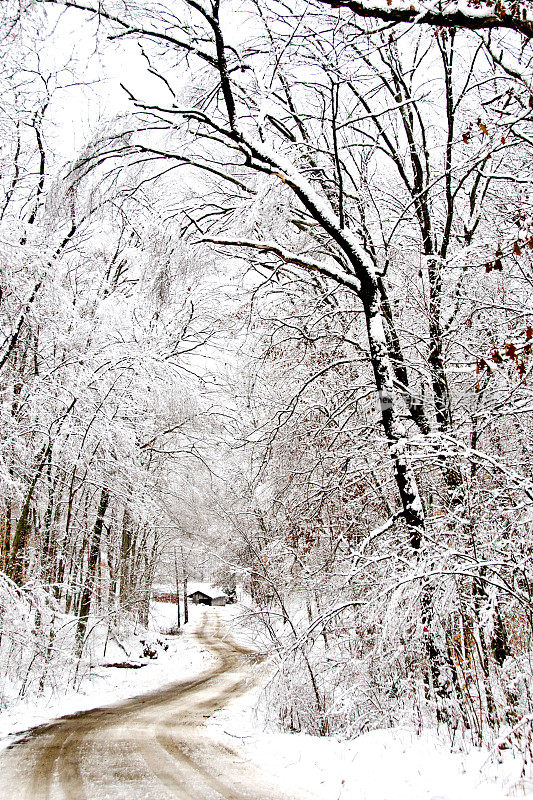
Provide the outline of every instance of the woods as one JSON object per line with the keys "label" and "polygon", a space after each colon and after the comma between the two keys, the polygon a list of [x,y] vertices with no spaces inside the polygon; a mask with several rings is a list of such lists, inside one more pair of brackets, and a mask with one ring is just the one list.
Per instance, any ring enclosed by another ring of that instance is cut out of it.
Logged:
{"label": "woods", "polygon": [[[533,128],[531,14],[528,3],[392,3],[302,1],[227,3],[185,0],[177,4],[6,3],[3,14],[1,251],[2,515],[0,525],[2,588],[0,659],[20,692],[44,690],[60,649],[71,681],[96,647],[98,627],[117,639],[148,620],[151,586],[157,576],[178,582],[210,573],[250,594],[248,621],[278,667],[270,693],[276,719],[291,730],[352,736],[376,727],[436,728],[453,740],[517,748],[527,764],[531,759],[532,518],[531,419],[533,215],[531,205]],[[65,118],[64,98],[84,97],[94,90],[92,130],[67,158],[55,131]],[[89,88],[93,78],[121,83],[121,108],[98,87]],[[77,25],[85,43],[77,56],[72,37]]]}

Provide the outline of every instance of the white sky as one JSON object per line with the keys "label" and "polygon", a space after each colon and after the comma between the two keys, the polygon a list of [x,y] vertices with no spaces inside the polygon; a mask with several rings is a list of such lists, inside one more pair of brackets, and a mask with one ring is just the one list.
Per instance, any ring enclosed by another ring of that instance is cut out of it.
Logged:
{"label": "white sky", "polygon": [[101,122],[132,109],[132,104],[120,84],[122,83],[133,92],[154,100],[168,100],[168,94],[162,91],[161,83],[147,72],[145,61],[137,44],[130,40],[122,40],[118,43],[107,42],[101,33],[99,37],[99,51],[95,51],[95,39],[96,25],[78,12],[72,11],[58,16],[51,39],[45,40],[39,58],[42,69],[50,71],[59,69],[72,62],[73,76],[64,69],[59,82],[66,87],[54,93],[47,117],[51,127],[48,134],[60,159],[69,160],[75,156],[91,136],[96,133]]}

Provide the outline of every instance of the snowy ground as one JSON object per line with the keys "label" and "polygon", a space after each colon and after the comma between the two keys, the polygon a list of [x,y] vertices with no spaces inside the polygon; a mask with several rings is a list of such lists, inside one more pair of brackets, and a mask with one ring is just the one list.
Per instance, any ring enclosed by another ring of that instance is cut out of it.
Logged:
{"label": "snowy ground", "polygon": [[235,745],[235,741],[241,742],[244,756],[259,765],[268,774],[277,776],[284,790],[296,798],[306,795],[323,800],[499,800],[509,797],[533,797],[533,784],[528,786],[519,780],[521,764],[510,760],[500,765],[486,764],[487,753],[476,749],[466,755],[450,752],[449,748],[429,734],[418,737],[412,732],[397,729],[373,731],[350,741],[296,734],[262,732],[253,711],[253,700],[258,696],[256,690],[218,713],[209,721],[214,735]]}
{"label": "snowy ground", "polygon": [[[533,784],[519,781],[521,764],[512,760],[508,751],[502,754],[505,760],[499,764],[487,759],[487,753],[475,749],[466,755],[450,752],[449,748],[429,734],[419,737],[406,730],[378,730],[349,741],[267,731],[254,710],[261,688],[268,679],[268,666],[263,666],[258,682],[249,692],[214,715],[208,722],[211,736],[226,743],[260,768],[285,794],[298,800],[450,800],[501,800],[506,797],[533,797]],[[91,679],[83,682],[79,692],[60,697],[43,697],[38,702],[18,703],[0,717],[0,748],[6,746],[18,732],[58,716],[118,701],[175,680],[187,679],[203,671],[211,661],[211,655],[202,649],[193,634],[201,609],[192,607],[190,622],[181,635],[168,638],[170,649],[141,669],[98,668]],[[154,604],[153,625],[157,628],[167,629],[174,621],[175,610],[171,605]],[[218,610],[239,640],[238,624],[233,618],[237,610],[232,606]]]}
{"label": "snowy ground", "polygon": [[[244,757],[258,764],[266,773],[277,777],[283,789],[298,799],[307,796],[322,800],[502,800],[509,797],[533,797],[533,782],[521,779],[522,760],[513,758],[508,750],[492,759],[487,751],[474,748],[467,753],[451,752],[449,746],[429,732],[419,736],[409,730],[391,729],[372,731],[352,741],[270,731],[254,709],[261,706],[259,695],[270,676],[267,668],[255,688],[210,718],[211,734],[234,747],[236,741],[241,742]],[[250,646],[251,642],[239,629],[236,620],[229,626],[237,640]]]}
{"label": "snowy ground", "polygon": [[[10,705],[9,710],[0,711],[0,749],[5,748],[18,733],[58,717],[116,702],[174,681],[194,677],[212,663],[212,656],[198,644],[193,633],[200,611],[193,605],[190,610],[190,622],[179,636],[159,636],[169,644],[167,652],[159,651],[158,659],[131,659],[145,665],[140,669],[111,668],[102,666],[94,668],[82,682],[78,690],[59,695],[55,693],[23,699]],[[151,625],[155,636],[161,630],[166,631],[177,621],[175,607],[169,604],[153,603]],[[127,660],[124,653],[112,646],[107,649],[106,656],[102,663]]]}

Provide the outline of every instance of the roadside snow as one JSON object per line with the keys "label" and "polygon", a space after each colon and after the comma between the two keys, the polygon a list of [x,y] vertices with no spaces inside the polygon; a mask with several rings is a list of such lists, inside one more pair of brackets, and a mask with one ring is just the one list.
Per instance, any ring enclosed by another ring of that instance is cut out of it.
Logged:
{"label": "roadside snow", "polygon": [[[296,800],[454,800],[502,800],[509,797],[533,797],[533,784],[520,781],[521,763],[513,760],[509,752],[503,752],[501,763],[487,762],[487,752],[474,749],[468,754],[454,753],[434,736],[427,734],[419,737],[405,729],[376,730],[351,741],[269,731],[264,720],[255,712],[261,692],[269,677],[270,667],[266,664],[253,674],[257,680],[248,692],[211,717],[207,722],[210,736],[239,751],[241,758],[256,764],[258,770],[279,786],[283,794]],[[189,622],[180,635],[165,637],[170,647],[141,669],[98,668],[83,681],[79,691],[62,696],[53,696],[19,702],[0,715],[0,749],[6,748],[21,732],[60,716],[120,701],[177,680],[186,680],[204,671],[212,662],[212,657],[193,636],[203,609],[191,605]],[[153,631],[169,629],[175,624],[175,606],[156,602],[152,610]],[[216,609],[224,619],[232,636],[242,644],[252,645],[239,628],[237,606]]]}
{"label": "roadside snow", "polygon": [[[353,741],[322,739],[304,734],[255,734],[243,740],[245,755],[269,772],[277,776],[286,790],[290,788],[292,796],[299,797],[304,793],[322,800],[427,800],[502,800],[514,788],[518,789],[519,764],[515,765],[515,780],[511,774],[486,774],[480,770],[487,754],[476,750],[465,756],[453,753],[429,735],[418,737],[413,733],[396,729],[369,732]],[[523,791],[520,785],[519,796],[533,796]]]}
{"label": "roadside snow", "polygon": [[[412,731],[397,728],[372,731],[350,741],[333,738],[323,738],[300,733],[281,733],[270,729],[255,709],[260,708],[259,697],[269,678],[270,670],[265,664],[257,683],[245,694],[211,717],[208,724],[211,736],[231,747],[242,746],[241,755],[277,782],[284,793],[299,800],[430,800],[500,800],[511,797],[533,797],[533,783],[520,779],[522,763],[508,751],[501,753],[499,763],[490,759],[487,750],[474,748],[468,753],[451,752],[450,747],[429,732],[418,736]],[[236,638],[242,642],[235,625]]]}
{"label": "roadside snow", "polygon": [[[154,659],[130,659],[144,664],[140,669],[130,669],[96,666],[81,682],[79,689],[62,694],[44,694],[38,697],[22,698],[0,713],[0,750],[4,749],[23,731],[62,716],[118,702],[154,689],[177,680],[185,680],[194,677],[206,669],[213,661],[212,657],[193,636],[201,610],[194,606],[190,607],[189,622],[178,636],[164,636],[158,632],[167,630],[177,623],[176,608],[173,604],[152,603],[150,627],[154,635],[168,644],[168,651],[158,650],[158,657]],[[118,648],[109,647],[102,663],[128,660]]]}

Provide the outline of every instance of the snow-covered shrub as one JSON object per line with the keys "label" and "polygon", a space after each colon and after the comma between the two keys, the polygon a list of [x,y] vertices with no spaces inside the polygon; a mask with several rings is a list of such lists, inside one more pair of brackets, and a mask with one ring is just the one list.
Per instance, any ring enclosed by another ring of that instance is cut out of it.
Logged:
{"label": "snow-covered shrub", "polygon": [[77,660],[75,656],[75,620],[63,613],[48,592],[37,584],[20,588],[0,572],[0,704],[5,705],[17,697],[39,693],[43,691],[62,689],[74,680],[77,668]]}

